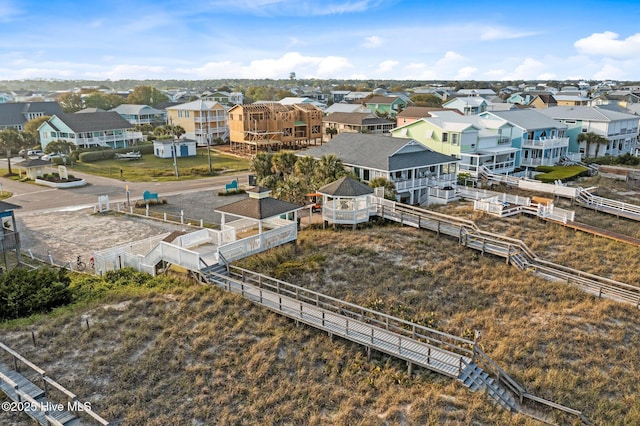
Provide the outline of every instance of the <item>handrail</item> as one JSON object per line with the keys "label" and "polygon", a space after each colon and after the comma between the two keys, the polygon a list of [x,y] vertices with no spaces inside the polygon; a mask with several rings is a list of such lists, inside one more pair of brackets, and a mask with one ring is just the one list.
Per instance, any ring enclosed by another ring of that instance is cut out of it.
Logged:
{"label": "handrail", "polygon": [[585,424],[590,424],[589,420],[586,418],[582,412],[565,406],[542,398],[536,396],[528,393],[526,393],[522,396],[534,402],[549,406],[549,407],[554,408],[579,417],[581,421]]}
{"label": "handrail", "polygon": [[[490,385],[484,380],[480,376],[480,380],[476,380],[475,375],[467,375],[471,380],[480,387],[485,387],[485,391]],[[512,405],[511,401],[508,400],[504,395],[494,391],[493,393],[494,399],[498,398],[508,406],[511,407]],[[463,358],[460,358],[460,364],[470,368],[470,364],[466,362]]]}
{"label": "handrail", "polygon": [[[76,395],[48,376],[47,376],[45,371],[18,353],[1,342],[0,343],[0,348],[32,369],[40,375],[43,381],[49,384],[67,396],[72,401],[79,402]],[[4,374],[0,373],[0,377],[6,382],[12,385],[17,392],[20,392],[20,396],[23,397],[33,404],[38,407],[42,407],[42,405],[28,395],[18,389],[18,385]],[[108,426],[109,422],[87,407],[83,403],[83,408],[81,411],[92,417],[104,426]],[[58,425],[62,426],[62,423],[47,415],[46,411],[42,410],[50,424]]]}
{"label": "handrail", "polygon": [[483,351],[476,345],[474,348],[474,353],[479,356],[486,368],[486,365],[496,377],[497,380],[505,385],[513,392],[517,395],[521,402],[523,396],[526,392],[524,388],[520,385],[509,375],[500,367]]}
{"label": "handrail", "polygon": [[[423,331],[444,338],[450,339],[459,344],[472,346],[474,342],[470,340],[427,327],[408,321],[348,302],[283,281],[236,266],[229,267],[238,275],[246,279],[246,274],[259,276],[258,282],[259,286],[266,285],[265,280],[275,282],[277,293],[279,293],[286,289],[293,290],[285,292],[290,295],[295,296],[296,300],[301,300],[300,293],[307,294],[313,297],[305,298],[309,301],[315,302],[316,306],[319,306],[319,300],[331,302],[333,307],[340,309],[341,312],[352,312],[344,309],[347,307],[360,311],[358,318],[360,319],[375,320],[376,316],[384,319],[387,326],[390,320],[405,327],[392,327],[415,336],[417,330]],[[470,349],[462,348],[458,348],[467,353],[473,353]],[[446,342],[438,342],[453,347],[458,347]],[[373,318],[364,316],[369,313]]]}
{"label": "handrail", "polygon": [[2,349],[28,366],[38,373],[38,374],[43,375],[45,374],[45,371],[34,364],[15,351],[10,348],[4,344],[5,343],[0,342],[0,349]]}

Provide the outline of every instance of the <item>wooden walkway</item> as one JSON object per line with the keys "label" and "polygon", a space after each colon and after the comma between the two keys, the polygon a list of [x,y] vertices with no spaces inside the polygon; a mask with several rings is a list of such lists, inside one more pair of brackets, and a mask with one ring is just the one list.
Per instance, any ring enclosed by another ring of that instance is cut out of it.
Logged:
{"label": "wooden walkway", "polygon": [[532,402],[547,409],[560,410],[588,423],[581,412],[535,396],[529,393],[483,352],[474,341],[455,336],[372,310],[248,270],[229,265],[223,258],[223,264],[210,266],[200,271],[200,277],[203,283],[215,285],[227,291],[238,294],[265,308],[304,324],[364,346],[369,358],[373,349],[406,361],[409,375],[416,365],[456,379],[472,391],[481,390],[496,403],[505,409],[537,418],[523,402]]}
{"label": "wooden walkway", "polygon": [[569,222],[565,223],[546,218],[544,219],[550,222],[558,224],[568,228],[605,238],[631,245],[638,247],[640,247],[640,239],[632,237],[627,235],[614,232],[582,223],[578,222]]}
{"label": "wooden walkway", "polygon": [[592,194],[589,189],[580,189],[575,200],[580,206],[590,209],[625,218],[636,221],[640,221],[640,206],[609,199]]}
{"label": "wooden walkway", "polygon": [[531,271],[547,278],[558,280],[575,286],[584,291],[599,297],[608,298],[619,302],[631,304],[640,309],[640,287],[601,277],[541,259],[522,241],[501,235],[479,230],[473,221],[463,219],[387,200],[378,199],[377,213],[379,217],[421,229],[426,229],[458,239],[461,245],[486,253],[505,258],[506,262],[515,266],[522,270]]}
{"label": "wooden walkway", "polygon": [[[91,410],[90,404],[79,401],[75,395],[46,375],[45,371],[41,369],[4,344],[0,342],[0,353],[8,354],[12,359],[13,367],[0,361],[0,388],[13,402],[18,403],[17,407],[42,426],[52,425],[57,426],[79,426],[87,424],[77,414],[83,413],[92,418],[92,424],[109,425],[107,421]],[[26,367],[31,375],[36,374],[42,383],[42,388],[35,384],[19,371],[19,367]],[[50,391],[51,387],[67,397],[64,403],[51,399]]]}

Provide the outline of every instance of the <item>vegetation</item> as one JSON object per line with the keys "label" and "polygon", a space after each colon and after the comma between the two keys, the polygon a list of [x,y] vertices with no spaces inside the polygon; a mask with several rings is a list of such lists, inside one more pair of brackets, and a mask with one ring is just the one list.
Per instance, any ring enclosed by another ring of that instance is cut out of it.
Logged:
{"label": "vegetation", "polygon": [[[113,156],[115,152],[123,152],[122,149],[114,150],[95,151],[89,159],[85,158],[89,153],[80,154],[80,161],[69,166],[70,170],[78,171],[106,177],[121,178],[120,171],[122,169],[122,178],[128,181],[139,182],[154,180],[159,181],[191,179],[206,176],[217,175],[221,173],[243,171],[248,170],[250,165],[249,160],[226,154],[212,148],[211,153],[213,169],[213,174],[209,172],[208,161],[208,156],[205,148],[198,149],[196,156],[178,158],[178,166],[180,177],[176,178],[172,158],[158,158],[151,153],[145,154],[147,148],[142,147],[148,146],[152,149],[153,145],[143,145],[135,149],[142,151],[142,159],[132,161],[115,159]],[[132,147],[123,150],[130,151]]]}
{"label": "vegetation", "polygon": [[25,138],[22,133],[13,128],[7,128],[0,131],[0,152],[5,153],[8,167],[8,175],[13,175],[11,160],[12,156],[18,153],[19,150],[26,147],[30,141]]}
{"label": "vegetation", "polygon": [[595,153],[595,157],[599,157],[600,147],[606,147],[609,142],[607,138],[592,132],[585,133],[580,133],[577,137],[577,142],[579,143],[586,142],[585,157],[589,158],[591,150],[591,146],[596,145]]}
{"label": "vegetation", "polygon": [[19,268],[0,275],[0,321],[18,318],[35,314],[48,312],[53,309],[71,302],[71,292],[69,288],[70,279],[65,270],[57,270],[46,268],[41,268],[35,271],[31,271]]}
{"label": "vegetation", "polygon": [[160,103],[168,100],[168,97],[166,95],[156,88],[148,85],[143,85],[141,86],[136,86],[131,93],[127,96],[126,103],[131,104],[144,105],[148,105],[154,107]]}
{"label": "vegetation", "polygon": [[587,167],[575,165],[573,166],[540,166],[536,167],[536,172],[542,172],[534,176],[534,179],[539,180],[545,183],[552,183],[558,180],[564,181],[576,178],[586,174],[588,170]]}
{"label": "vegetation", "polygon": [[326,155],[318,160],[311,157],[298,157],[291,151],[281,151],[276,154],[259,152],[251,161],[251,169],[255,172],[259,184],[272,190],[275,197],[293,203],[300,203],[304,201],[306,194],[314,192],[324,185],[334,181],[347,174],[341,161],[335,155]]}
{"label": "vegetation", "polygon": [[628,153],[620,156],[604,156],[602,157],[585,159],[585,162],[590,163],[604,165],[611,165],[632,166],[636,166],[640,165],[640,158]]}

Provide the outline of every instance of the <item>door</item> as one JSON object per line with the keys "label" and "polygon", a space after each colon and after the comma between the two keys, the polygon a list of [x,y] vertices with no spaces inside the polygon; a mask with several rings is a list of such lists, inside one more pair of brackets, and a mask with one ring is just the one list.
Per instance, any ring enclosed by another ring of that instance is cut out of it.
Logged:
{"label": "door", "polygon": [[181,145],[180,148],[180,157],[187,157],[189,154],[188,150],[188,146],[186,145]]}

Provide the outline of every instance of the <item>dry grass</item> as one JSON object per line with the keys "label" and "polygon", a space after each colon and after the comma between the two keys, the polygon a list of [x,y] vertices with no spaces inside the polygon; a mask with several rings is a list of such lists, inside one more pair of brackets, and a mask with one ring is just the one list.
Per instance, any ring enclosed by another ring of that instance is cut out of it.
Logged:
{"label": "dry grass", "polygon": [[[217,289],[190,284],[159,290],[122,289],[105,295],[102,302],[64,310],[28,321],[0,325],[3,340],[50,373],[115,424],[129,425],[236,424],[342,424],[365,425],[385,424],[530,425],[538,422],[505,412],[491,405],[483,394],[472,394],[454,381],[421,369],[408,378],[405,364],[379,354],[369,363],[362,348],[300,325]],[[301,233],[298,242],[243,260],[242,265],[294,283],[468,338],[480,329],[482,348],[532,393],[582,411],[595,425],[640,424],[640,311],[632,307],[598,299],[562,284],[547,281],[507,266],[501,258],[484,257],[447,237],[438,238],[434,233],[391,225],[354,231],[308,230]],[[631,283],[640,283],[639,249],[572,231],[525,216],[501,220],[472,212],[468,203],[458,203],[447,211],[476,220],[481,228],[520,238],[545,259]],[[29,424],[24,418],[0,412],[0,424]],[[38,346],[33,348],[30,331],[36,332]]]}

